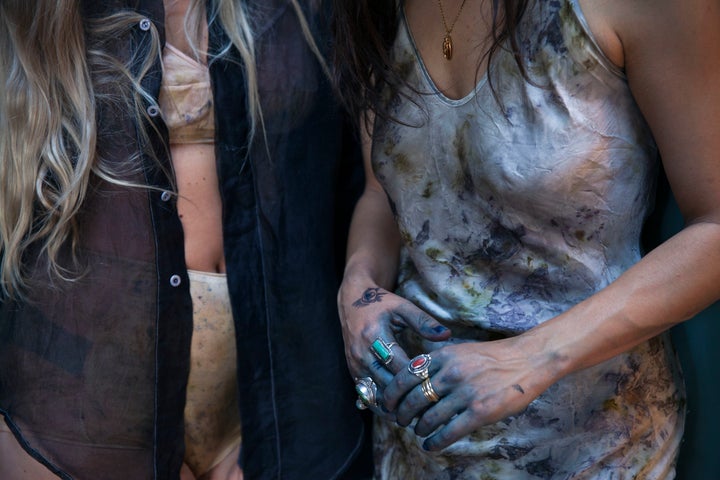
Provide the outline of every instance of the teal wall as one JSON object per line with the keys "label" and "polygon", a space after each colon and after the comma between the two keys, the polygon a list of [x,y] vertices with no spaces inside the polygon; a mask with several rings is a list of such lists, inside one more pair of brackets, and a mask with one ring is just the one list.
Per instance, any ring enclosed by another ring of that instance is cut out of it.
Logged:
{"label": "teal wall", "polygon": [[[672,335],[682,363],[688,396],[688,407],[686,427],[678,467],[677,480],[720,480],[720,301],[707,309],[693,319],[673,328]],[[671,197],[663,201],[664,205],[661,211],[660,234],[661,238],[667,238],[675,233],[682,227],[683,221],[676,204]]]}

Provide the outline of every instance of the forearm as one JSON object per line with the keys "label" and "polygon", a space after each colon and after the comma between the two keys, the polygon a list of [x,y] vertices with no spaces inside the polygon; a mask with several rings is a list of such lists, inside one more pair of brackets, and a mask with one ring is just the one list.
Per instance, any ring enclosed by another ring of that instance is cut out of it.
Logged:
{"label": "forearm", "polygon": [[347,261],[343,284],[359,286],[364,289],[374,285],[388,290],[392,289],[396,281],[400,242],[397,226],[391,212],[386,195],[380,190],[376,188],[366,188],[356,207],[351,225],[348,243]]}
{"label": "forearm", "polygon": [[720,297],[720,225],[713,223],[698,223],[688,227],[653,251],[606,288],[557,317],[550,320],[523,335],[519,342],[536,356],[537,361],[546,366],[545,373],[555,380],[575,371],[597,364],[627,350],[681,322],[690,318]]}

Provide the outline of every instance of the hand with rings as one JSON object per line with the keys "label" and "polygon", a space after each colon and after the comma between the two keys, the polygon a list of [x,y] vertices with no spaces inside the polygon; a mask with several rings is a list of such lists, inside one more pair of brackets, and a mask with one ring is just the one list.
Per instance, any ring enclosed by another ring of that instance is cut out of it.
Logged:
{"label": "hand with rings", "polygon": [[[386,415],[382,410],[384,389],[393,379],[395,374],[404,369],[409,360],[407,354],[396,342],[395,334],[406,328],[413,329],[423,337],[432,341],[446,340],[452,334],[449,330],[410,302],[379,287],[357,288],[345,283],[338,295],[338,302],[348,365],[350,372],[356,380],[356,389],[358,393],[358,408],[369,408],[379,415]],[[364,379],[369,379],[375,386],[374,397],[366,394],[373,389]],[[367,402],[372,397],[373,402]]]}
{"label": "hand with rings", "polygon": [[484,425],[493,423],[524,410],[528,404],[557,379],[548,374],[539,374],[542,370],[542,362],[536,358],[514,337],[490,342],[473,342],[453,344],[414,358],[394,378],[386,387],[383,395],[386,409],[395,412],[397,424],[407,426],[417,418],[414,430],[418,436],[425,437],[424,448],[434,451],[444,448]]}

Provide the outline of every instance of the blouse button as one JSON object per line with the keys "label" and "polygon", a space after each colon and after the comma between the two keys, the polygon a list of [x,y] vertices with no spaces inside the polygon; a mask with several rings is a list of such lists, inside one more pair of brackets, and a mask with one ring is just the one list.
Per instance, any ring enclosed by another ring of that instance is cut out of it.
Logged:
{"label": "blouse button", "polygon": [[181,283],[181,277],[178,275],[172,275],[170,278],[170,285],[174,287],[178,287]]}
{"label": "blouse button", "polygon": [[163,191],[160,198],[163,202],[167,202],[168,201],[172,198],[172,194],[168,191]]}
{"label": "blouse button", "polygon": [[157,117],[160,112],[159,108],[155,105],[151,105],[147,108],[147,112],[150,117]]}
{"label": "blouse button", "polygon": [[151,26],[151,22],[149,19],[145,18],[144,18],[139,22],[139,26],[142,31],[147,31],[149,30]]}

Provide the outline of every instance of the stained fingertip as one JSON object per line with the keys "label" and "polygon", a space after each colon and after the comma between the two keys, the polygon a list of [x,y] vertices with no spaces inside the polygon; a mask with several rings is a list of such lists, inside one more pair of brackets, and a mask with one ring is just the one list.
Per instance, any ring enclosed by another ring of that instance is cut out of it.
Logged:
{"label": "stained fingertip", "polygon": [[423,425],[422,419],[420,420],[419,420],[415,426],[414,430],[416,435],[420,437],[425,437],[429,436],[432,432],[430,429]]}
{"label": "stained fingertip", "polygon": [[442,450],[445,446],[436,439],[433,435],[424,441],[422,446],[424,450],[429,451],[438,451]]}
{"label": "stained fingertip", "polygon": [[404,421],[398,418],[396,418],[395,422],[400,426],[404,428],[408,426],[412,421],[413,420],[408,421]]}
{"label": "stained fingertip", "polygon": [[433,324],[428,325],[423,328],[424,336],[431,340],[437,341],[441,341],[446,340],[450,338],[452,333],[451,330],[444,326],[436,323],[431,323]]}

